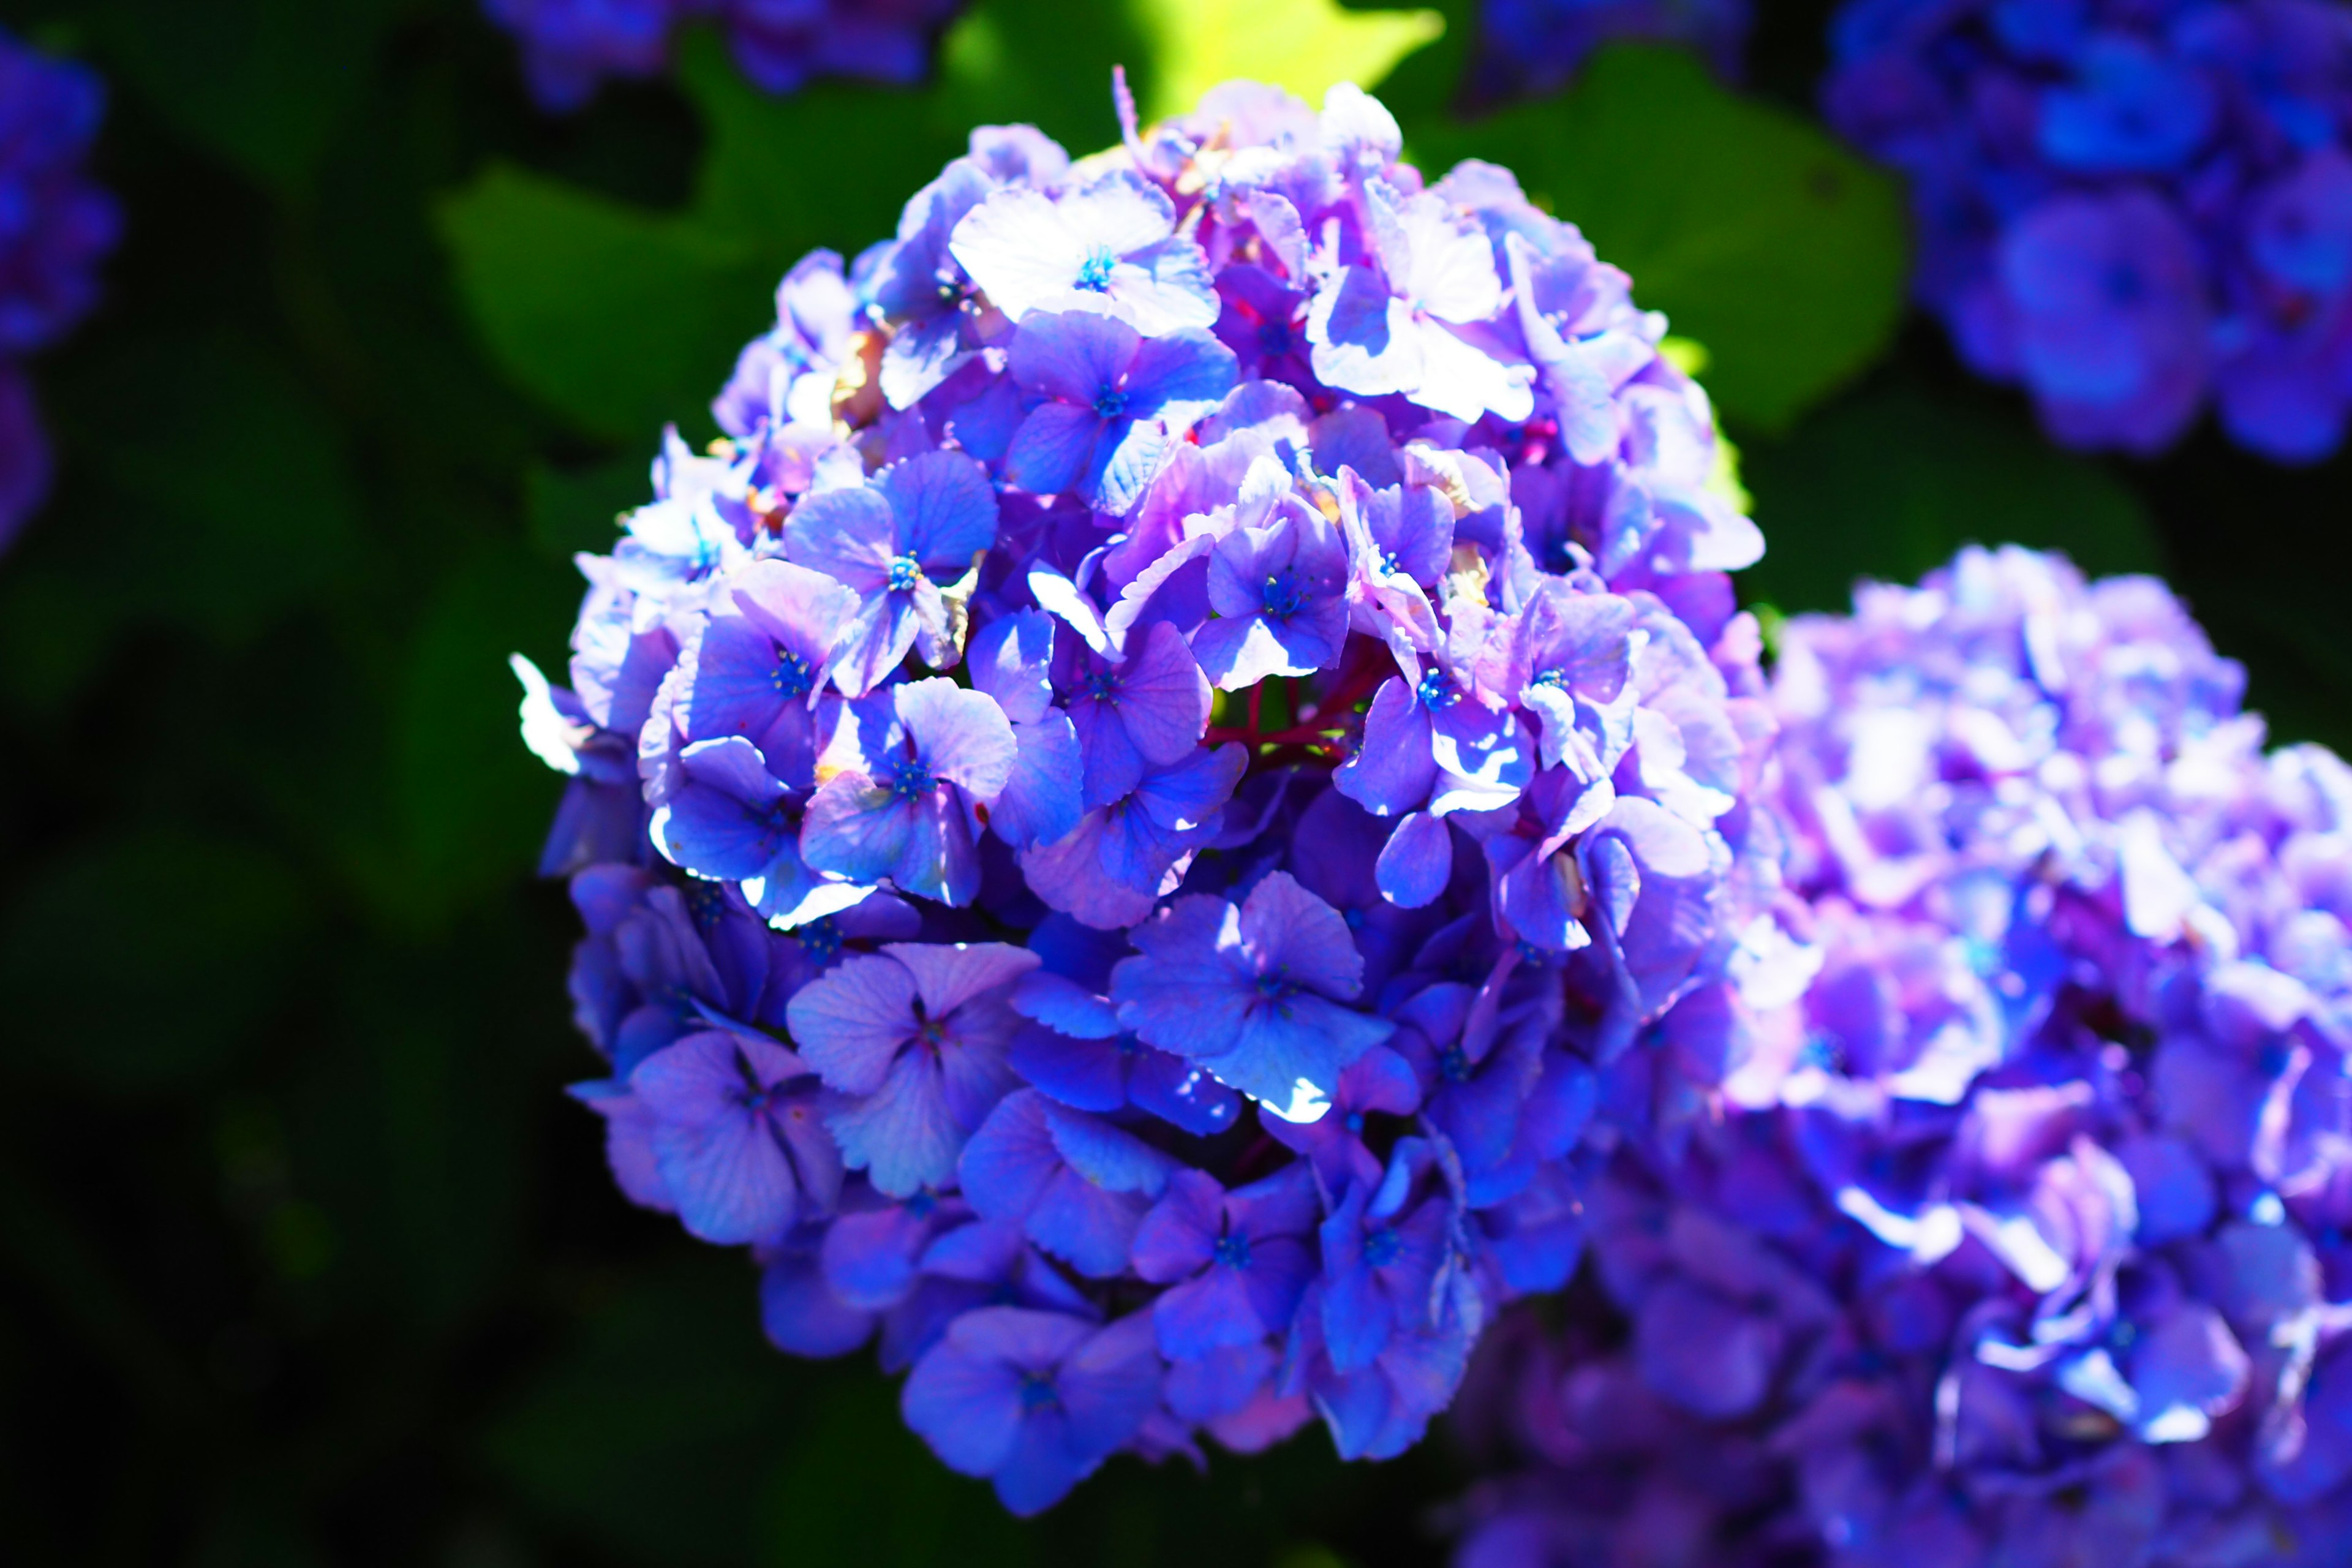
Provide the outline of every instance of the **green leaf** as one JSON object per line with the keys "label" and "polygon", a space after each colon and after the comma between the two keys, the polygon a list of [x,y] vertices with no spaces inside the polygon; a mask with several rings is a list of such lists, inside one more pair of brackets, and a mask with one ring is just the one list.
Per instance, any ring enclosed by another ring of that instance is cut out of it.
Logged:
{"label": "green leaf", "polygon": [[264,185],[289,195],[307,189],[373,68],[378,39],[403,0],[111,0],[95,20],[109,50],[135,86],[184,132]]}
{"label": "green leaf", "polygon": [[178,1086],[219,1071],[251,1043],[297,968],[304,910],[300,889],[289,868],[260,849],[171,826],[132,829],[68,849],[23,887],[0,924],[0,993],[11,997],[11,1052],[54,1074],[113,1091],[146,1091]]}
{"label": "green leaf", "polygon": [[743,242],[777,277],[807,250],[823,246],[850,257],[894,233],[904,203],[966,145],[965,130],[937,125],[931,93],[853,83],[819,80],[787,97],[764,93],[743,78],[713,33],[698,29],[680,50],[679,79],[705,121],[709,143],[690,219],[695,227]]}
{"label": "green leaf", "polygon": [[608,552],[615,544],[621,515],[650,500],[651,490],[647,462],[635,454],[583,468],[560,468],[535,462],[525,474],[527,511],[531,542],[539,551],[557,560],[569,562],[576,552]]}
{"label": "green leaf", "polygon": [[1857,578],[1908,583],[1946,562],[1966,542],[2014,542],[2065,552],[2092,574],[2161,571],[2163,552],[2136,498],[2096,463],[2052,449],[2008,409],[1960,394],[1936,395],[1899,384],[1847,400],[1814,416],[1785,440],[1751,442],[1743,451],[1743,468],[1767,542],[1766,557],[1740,578],[1743,592],[1788,612],[1846,610]]}
{"label": "green leaf", "polygon": [[1130,4],[1070,5],[1067,0],[982,0],[969,8],[944,37],[940,57],[940,87],[935,108],[941,129],[961,140],[976,124],[1032,122],[1079,156],[1118,142],[1119,134],[1111,96],[1112,68],[1123,65],[1135,83],[1149,83],[1160,70],[1153,42],[1139,26]]}
{"label": "green leaf", "polygon": [[[603,1550],[632,1560],[662,1563],[739,1563],[749,1555],[761,1489],[773,1458],[796,1429],[787,1417],[792,1390],[814,1373],[768,1348],[758,1333],[756,1273],[740,1256],[705,1253],[660,1276],[645,1270],[623,1291],[588,1306],[572,1343],[541,1372],[519,1397],[494,1417],[480,1445],[483,1460],[540,1511],[585,1533]],[[586,1181],[600,1173],[575,1170],[570,1175]]]}
{"label": "green leaf", "polygon": [[505,663],[517,637],[564,625],[580,590],[573,570],[513,545],[484,549],[446,578],[423,619],[411,651],[392,730],[395,752],[392,781],[399,838],[362,859],[360,876],[386,916],[420,930],[434,927],[464,903],[529,876],[562,783],[525,750],[517,732],[517,692]]}
{"label": "green leaf", "polygon": [[852,1378],[823,1392],[792,1422],[796,1439],[776,1466],[761,1509],[765,1561],[780,1564],[857,1563],[865,1568],[926,1568],[952,1562],[960,1568],[1022,1568],[1039,1560],[1036,1537],[1005,1511],[986,1485],[950,1471],[903,1423],[894,1389],[859,1359]]}
{"label": "green leaf", "polygon": [[491,353],[521,384],[586,429],[644,447],[666,421],[707,427],[706,409],[740,346],[768,322],[777,268],[754,240],[685,219],[642,211],[503,164],[494,164],[469,186],[441,203],[438,216],[463,290]]}
{"label": "green leaf", "polygon": [[[115,425],[101,478],[123,500],[131,531],[122,591],[133,605],[227,642],[246,642],[271,621],[315,600],[354,570],[360,554],[360,493],[340,429],[314,392],[268,353],[226,331],[147,342],[101,377],[100,409],[142,406],[144,418]],[[94,423],[100,409],[77,409],[83,423]]]}
{"label": "green leaf", "polygon": [[1728,418],[1769,431],[1786,428],[1804,409],[1866,366],[1884,350],[1903,310],[1906,259],[1903,215],[1896,185],[1797,115],[1720,88],[1699,62],[1680,51],[1619,46],[1598,54],[1573,92],[1467,124],[1420,117],[1406,124],[1409,144],[1438,172],[1466,156],[1512,166],[1531,195],[1584,231],[1604,258],[1632,274],[1638,302],[1667,312],[1676,331],[1706,343],[1714,362],[1706,387]]}
{"label": "green leaf", "polygon": [[1275,84],[1318,105],[1327,89],[1341,80],[1373,88],[1406,57],[1441,36],[1446,23],[1434,10],[1348,12],[1332,0],[1132,0],[1136,15],[1153,44],[1156,70],[1137,84],[1145,120],[1187,112],[1207,89],[1231,79],[1244,78]]}

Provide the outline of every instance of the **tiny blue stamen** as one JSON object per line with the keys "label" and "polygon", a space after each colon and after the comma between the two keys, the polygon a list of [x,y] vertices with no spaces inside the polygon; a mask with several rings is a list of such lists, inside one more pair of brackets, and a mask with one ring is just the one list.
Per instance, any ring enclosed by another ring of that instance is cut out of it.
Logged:
{"label": "tiny blue stamen", "polygon": [[1129,396],[1125,391],[1114,386],[1103,388],[1098,394],[1093,406],[1098,416],[1107,420],[1117,419],[1123,416],[1128,407]]}
{"label": "tiny blue stamen", "polygon": [[910,554],[902,554],[893,559],[889,565],[886,585],[889,591],[905,592],[913,590],[921,580],[923,575],[919,563]]}
{"label": "tiny blue stamen", "polygon": [[1415,696],[1422,706],[1433,711],[1443,711],[1458,700],[1460,694],[1448,676],[1440,670],[1432,669],[1423,674],[1416,688]]}
{"label": "tiny blue stamen", "polygon": [[779,649],[772,680],[778,695],[789,699],[805,696],[814,685],[814,673],[808,661],[797,654]]}
{"label": "tiny blue stamen", "polygon": [[1086,694],[1098,702],[1116,703],[1120,692],[1122,682],[1118,671],[1106,669],[1091,675],[1086,684]]}
{"label": "tiny blue stamen", "polygon": [[795,933],[807,958],[819,966],[830,965],[838,955],[844,941],[838,924],[830,917],[824,917],[802,926]]}
{"label": "tiny blue stamen", "polygon": [[1107,245],[1097,245],[1086,258],[1079,268],[1075,286],[1080,289],[1096,292],[1108,292],[1117,258]]}
{"label": "tiny blue stamen", "polygon": [[1235,1233],[1221,1237],[1214,1245],[1213,1251],[1214,1263],[1236,1268],[1249,1268],[1251,1254],[1250,1243],[1247,1235]]}
{"label": "tiny blue stamen", "polygon": [[891,763],[887,787],[892,795],[902,800],[915,800],[929,791],[933,785],[933,777],[921,759],[910,757],[898,760]]}
{"label": "tiny blue stamen", "polygon": [[1033,1373],[1024,1373],[1021,1390],[1021,1404],[1024,1414],[1054,1406],[1059,1403],[1057,1394],[1051,1382],[1045,1377]]}
{"label": "tiny blue stamen", "polygon": [[1363,1258],[1366,1264],[1375,1268],[1388,1266],[1395,1260],[1401,1250],[1401,1241],[1393,1228],[1383,1228],[1369,1235],[1364,1242]]}
{"label": "tiny blue stamen", "polygon": [[1269,617],[1279,620],[1286,619],[1299,613],[1307,603],[1309,595],[1292,573],[1286,569],[1280,574],[1267,576],[1262,593],[1263,612]]}

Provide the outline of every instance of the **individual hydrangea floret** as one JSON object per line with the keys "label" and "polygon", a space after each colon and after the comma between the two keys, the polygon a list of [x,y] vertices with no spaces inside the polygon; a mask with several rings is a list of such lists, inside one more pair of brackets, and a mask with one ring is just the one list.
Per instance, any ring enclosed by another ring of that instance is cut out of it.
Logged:
{"label": "individual hydrangea floret", "polygon": [[897,83],[919,82],[929,70],[934,39],[961,7],[961,0],[483,0],[490,20],[517,37],[522,47],[525,75],[533,97],[549,111],[569,111],[585,104],[607,78],[646,78],[665,68],[674,31],[687,22],[708,18],[724,27],[738,68],[763,91],[793,93],[812,78],[839,76]]}
{"label": "individual hydrangea floret", "polygon": [[2143,5],[2135,0],[1851,0],[1835,22],[1824,109],[1845,136],[1907,177],[1920,250],[1915,292],[1943,319],[1961,356],[1979,373],[2026,387],[2053,436],[2070,446],[2151,453],[2172,444],[2210,402],[2234,441],[2281,461],[2316,461],[2337,447],[2352,411],[2352,16],[2326,0]]}
{"label": "individual hydrangea floret", "polygon": [[47,495],[51,470],[49,451],[23,361],[63,337],[92,310],[99,297],[98,266],[115,247],[121,228],[121,210],[108,194],[89,181],[83,170],[105,109],[105,90],[97,77],[82,66],[36,53],[0,27],[0,551]]}
{"label": "individual hydrangea floret", "polygon": [[876,1342],[916,1431],[1019,1512],[1043,1508],[1115,1452],[1199,1458],[1199,1438],[1255,1451],[1319,1417],[1347,1458],[1402,1453],[1449,1402],[1483,1324],[1518,1293],[1559,1287],[1580,1256],[1583,1163],[1650,1116],[1600,1117],[1603,1075],[1625,1073],[1678,998],[1718,987],[1760,912],[1748,797],[1769,741],[1756,622],[1736,611],[1727,574],[1760,553],[1756,528],[1717,489],[1712,415],[1618,273],[1487,164],[1426,184],[1377,101],[1339,86],[1319,111],[1277,89],[1235,82],[1185,116],[1076,163],[1030,129],[985,129],[854,266],[822,252],[796,266],[713,408],[726,438],[698,453],[672,436],[611,554],[590,557],[567,689],[520,660],[526,741],[571,781],[546,852],[588,923],[572,971],[576,1016],[608,1068],[573,1093],[601,1116],[624,1193],[756,1259],[769,1336],[792,1353],[832,1356]]}
{"label": "individual hydrangea floret", "polygon": [[2242,678],[2153,579],[2084,580],[2054,556],[1971,550],[1915,588],[1865,585],[1850,617],[1801,616],[1785,626],[1771,695],[1782,722],[1778,784],[1756,801],[1790,824],[1784,897],[1717,993],[1687,995],[1664,1019],[1643,1092],[1686,1109],[1647,1146],[1622,1144],[1588,1188],[1591,1257],[1625,1332],[1613,1349],[1589,1324],[1555,1342],[1524,1323],[1502,1334],[1470,1406],[1507,1468],[1471,1499],[1464,1565],[1652,1560],[1671,1543],[1706,1541],[1706,1563],[2211,1565],[2336,1563],[2352,1551],[2352,767],[2315,745],[2263,752],[2262,721],[2238,710]]}

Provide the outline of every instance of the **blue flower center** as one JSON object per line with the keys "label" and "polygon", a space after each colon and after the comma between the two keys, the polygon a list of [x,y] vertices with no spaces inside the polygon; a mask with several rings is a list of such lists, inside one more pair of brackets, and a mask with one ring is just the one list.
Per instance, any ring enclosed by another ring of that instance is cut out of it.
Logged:
{"label": "blue flower center", "polygon": [[1564,690],[1568,683],[1567,672],[1560,668],[1552,668],[1538,672],[1529,683],[1533,686]]}
{"label": "blue flower center", "polygon": [[1260,326],[1258,339],[1261,351],[1266,357],[1276,357],[1292,353],[1296,347],[1296,335],[1289,322],[1282,320],[1268,320]]}
{"label": "blue flower center", "polygon": [[690,915],[698,928],[707,929],[715,924],[726,912],[727,903],[718,883],[695,879],[688,882],[684,892]]}
{"label": "blue flower center", "polygon": [[1086,684],[1086,695],[1099,702],[1117,703],[1123,682],[1117,671],[1106,669],[1090,676]]}
{"label": "blue flower center", "polygon": [[912,554],[902,554],[893,559],[889,565],[886,585],[888,590],[898,592],[912,591],[922,579],[922,571],[919,563]]}
{"label": "blue flower center", "polygon": [[1240,1270],[1249,1268],[1251,1254],[1250,1241],[1246,1235],[1235,1233],[1224,1236],[1216,1242],[1213,1249],[1213,1262]]}
{"label": "blue flower center", "polygon": [[840,952],[844,939],[839,925],[830,917],[824,917],[802,926],[795,933],[805,956],[813,963],[821,966],[830,965]]}
{"label": "blue flower center", "polygon": [[1379,572],[1385,576],[1393,576],[1402,574],[1402,571],[1399,555],[1392,550],[1383,552],[1379,565]]}
{"label": "blue flower center", "polygon": [[1024,1373],[1021,1389],[1021,1405],[1024,1415],[1055,1406],[1059,1403],[1057,1394],[1051,1381],[1045,1376],[1034,1373]]}
{"label": "blue flower center", "polygon": [[1108,291],[1116,260],[1114,254],[1107,245],[1097,245],[1083,261],[1077,274],[1075,286],[1080,289],[1100,293]]}
{"label": "blue flower center", "polygon": [[1343,1123],[1350,1133],[1360,1134],[1364,1130],[1366,1123],[1363,1113],[1356,1111],[1347,1113]]}
{"label": "blue flower center", "polygon": [[908,1215],[919,1220],[929,1219],[938,1207],[936,1195],[927,1191],[919,1191],[905,1202],[905,1208]]}
{"label": "blue flower center", "polygon": [[1093,405],[1097,416],[1106,420],[1117,419],[1125,416],[1129,404],[1129,394],[1117,386],[1107,386],[1099,391]]}
{"label": "blue flower center", "polygon": [[1309,595],[1290,570],[1286,569],[1280,573],[1267,577],[1262,591],[1262,603],[1265,615],[1274,619],[1285,620],[1299,613],[1307,602]]}
{"label": "blue flower center", "polygon": [[1447,1047],[1439,1054],[1437,1063],[1441,1075],[1448,1081],[1456,1083],[1465,1082],[1471,1075],[1473,1065],[1459,1044]]}
{"label": "blue flower center", "polygon": [[1279,1003],[1297,994],[1299,988],[1282,973],[1278,972],[1260,976],[1255,983],[1255,989],[1261,996],[1270,1002]]}
{"label": "blue flower center", "polygon": [[1415,696],[1420,704],[1433,711],[1443,711],[1458,700],[1460,694],[1449,677],[1440,670],[1433,668],[1423,674],[1416,688]]}
{"label": "blue flower center", "polygon": [[1386,1267],[1394,1262],[1401,1250],[1401,1241],[1393,1228],[1383,1228],[1369,1235],[1365,1240],[1363,1251],[1364,1261],[1370,1267],[1377,1268]]}
{"label": "blue flower center", "polygon": [[814,673],[808,661],[798,655],[780,648],[772,679],[777,693],[786,699],[803,697],[814,686]]}
{"label": "blue flower center", "polygon": [[887,786],[893,795],[903,801],[914,801],[933,788],[934,778],[919,756],[898,759],[891,763]]}
{"label": "blue flower center", "polygon": [[2287,1044],[2283,1040],[2273,1040],[2263,1046],[2258,1055],[2256,1066],[2261,1076],[2274,1079],[2284,1075],[2291,1062]]}

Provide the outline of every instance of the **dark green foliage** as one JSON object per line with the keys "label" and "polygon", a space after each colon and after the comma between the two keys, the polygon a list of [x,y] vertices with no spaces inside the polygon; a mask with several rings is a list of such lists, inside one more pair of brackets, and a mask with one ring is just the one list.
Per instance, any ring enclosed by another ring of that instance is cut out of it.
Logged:
{"label": "dark green foliage", "polygon": [[[1444,1437],[1391,1467],[1340,1466],[1313,1433],[1265,1458],[1114,1464],[1047,1520],[1022,1526],[920,1450],[869,1357],[798,1364],[761,1342],[752,1268],[625,1205],[603,1173],[598,1126],[560,1090],[595,1064],[569,1027],[562,977],[574,917],[530,871],[561,784],[516,742],[509,648],[558,670],[579,582],[569,562],[639,499],[662,421],[691,437],[782,268],[806,247],[863,247],[977,121],[1032,119],[1080,153],[1113,142],[1108,68],[1159,68],[1128,6],[1081,0],[987,0],[950,36],[940,84],[918,93],[828,88],[781,103],[744,89],[709,38],[683,50],[678,81],[609,90],[582,117],[550,122],[522,99],[511,50],[465,0],[0,0],[0,21],[88,54],[114,89],[100,171],[130,213],[103,311],[36,372],[64,466],[59,490],[0,574],[0,1508],[9,1563],[265,1564],[1085,1564],[1312,1568],[1439,1561],[1432,1511],[1461,1484]],[[2205,438],[2152,468],[2057,457],[2014,399],[1960,381],[1930,334],[1906,338],[1874,374],[1895,287],[1882,190],[1782,108],[1765,115],[1667,59],[1614,63],[1573,100],[1464,126],[1447,117],[1469,0],[1441,0],[1454,32],[1402,64],[1390,95],[1423,156],[1511,162],[1704,342],[1773,549],[1747,591],[1787,609],[1833,605],[1857,574],[1911,575],[1967,537],[2065,543],[2101,569],[2166,565],[2287,734],[2348,740],[2339,563],[2350,464],[2288,475]],[[1806,27],[1767,5],[1759,88],[1801,106]]]}

